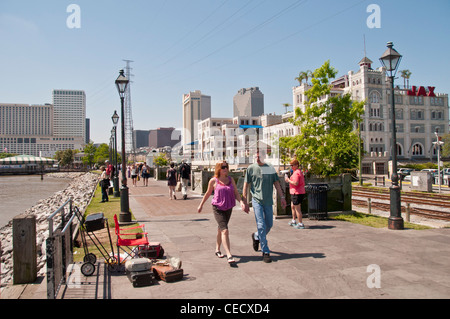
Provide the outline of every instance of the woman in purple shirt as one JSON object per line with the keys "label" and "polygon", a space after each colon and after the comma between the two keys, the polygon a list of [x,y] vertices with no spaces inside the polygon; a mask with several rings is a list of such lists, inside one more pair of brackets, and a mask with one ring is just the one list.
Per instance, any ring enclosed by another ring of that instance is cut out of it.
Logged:
{"label": "woman in purple shirt", "polygon": [[222,242],[226,253],[228,262],[230,265],[234,265],[235,261],[230,251],[230,244],[228,227],[228,223],[231,216],[232,210],[236,203],[236,198],[240,203],[244,212],[246,206],[237,189],[234,179],[228,176],[229,165],[225,162],[220,162],[216,164],[214,177],[210,179],[207,190],[198,208],[198,214],[202,211],[203,206],[214,190],[214,196],[211,202],[213,207],[214,216],[218,224],[218,229],[216,241],[216,250],[215,255],[220,258],[224,257],[220,250]]}

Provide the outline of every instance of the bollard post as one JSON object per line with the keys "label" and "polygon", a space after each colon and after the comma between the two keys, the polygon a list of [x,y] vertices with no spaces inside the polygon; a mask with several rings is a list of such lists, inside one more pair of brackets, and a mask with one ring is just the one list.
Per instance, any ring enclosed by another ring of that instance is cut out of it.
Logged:
{"label": "bollard post", "polygon": [[368,198],[368,214],[371,214],[371,198]]}
{"label": "bollard post", "polygon": [[406,216],[405,220],[408,222],[410,222],[410,203],[406,203],[406,214],[405,218]]}
{"label": "bollard post", "polygon": [[13,218],[13,284],[23,284],[36,282],[37,277],[37,260],[36,237],[36,215],[27,215],[23,214]]}

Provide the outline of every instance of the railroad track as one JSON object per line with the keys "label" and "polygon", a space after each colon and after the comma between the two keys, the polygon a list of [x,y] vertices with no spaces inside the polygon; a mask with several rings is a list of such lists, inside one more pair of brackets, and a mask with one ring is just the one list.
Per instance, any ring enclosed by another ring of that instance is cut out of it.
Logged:
{"label": "railroad track", "polygon": [[[410,214],[421,216],[433,219],[446,220],[450,221],[450,195],[421,193],[403,192],[401,196],[402,212],[406,212],[408,205]],[[352,190],[352,197],[360,197],[358,198],[352,198],[352,204],[356,206],[364,207],[368,206],[367,198],[371,198],[371,207],[377,209],[386,211],[390,211],[390,202],[389,189],[363,189],[354,187]],[[388,203],[382,202],[380,201],[388,201]]]}

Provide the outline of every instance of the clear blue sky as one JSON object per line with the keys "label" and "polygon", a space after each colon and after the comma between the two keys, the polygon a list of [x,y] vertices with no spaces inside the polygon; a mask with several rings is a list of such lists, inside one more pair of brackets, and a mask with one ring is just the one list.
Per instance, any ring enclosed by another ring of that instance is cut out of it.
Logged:
{"label": "clear blue sky", "polygon": [[[2,62],[0,88],[0,103],[50,104],[52,89],[83,89],[87,96],[87,117],[91,119],[91,138],[95,143],[108,142],[112,125],[111,116],[116,109],[120,112],[120,100],[114,83],[120,69],[125,67],[124,59],[132,60],[133,73],[131,91],[134,128],[144,130],[166,127],[182,128],[182,94],[197,90],[212,97],[212,117],[232,117],[232,99],[240,88],[258,86],[265,95],[265,112],[281,114],[285,110],[282,103],[292,103],[292,89],[297,83],[294,79],[301,70],[313,70],[329,59],[341,76],[351,70],[358,71],[357,64],[364,55],[364,36],[367,56],[373,61],[374,69],[380,66],[379,58],[385,50],[387,41],[394,41],[394,47],[404,56],[399,69],[409,69],[412,73],[410,85],[436,86],[435,93],[450,93],[449,73],[450,31],[450,0],[411,1],[362,0],[302,0],[141,0],[122,1],[110,0],[44,0],[40,1],[0,0],[0,58]],[[80,28],[69,28],[66,21],[73,12],[66,12],[69,4],[77,4],[80,9]],[[380,9],[380,28],[369,28],[366,21],[374,12],[366,12],[369,4],[377,4]],[[403,79],[399,77],[397,84],[403,84]]]}

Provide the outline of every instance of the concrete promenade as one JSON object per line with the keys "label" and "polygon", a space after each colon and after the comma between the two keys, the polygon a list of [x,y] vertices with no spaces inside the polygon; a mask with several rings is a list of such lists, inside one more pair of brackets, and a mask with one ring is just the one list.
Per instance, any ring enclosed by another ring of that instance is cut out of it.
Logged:
{"label": "concrete promenade", "polygon": [[[198,194],[190,192],[188,199],[169,200],[167,182],[150,180],[148,187],[143,187],[140,181],[138,187],[130,186],[130,207],[137,221],[145,224],[150,241],[160,241],[167,256],[180,257],[185,279],[170,284],[159,280],[155,285],[135,289],[125,275],[108,274],[100,262],[97,275],[86,278],[82,275],[83,285],[79,288],[66,289],[63,299],[89,298],[134,299],[180,299],[184,300],[231,299],[390,299],[398,298],[450,299],[450,228],[423,230],[398,230],[378,229],[335,220],[315,221],[304,219],[306,229],[298,230],[288,226],[288,219],[276,219],[268,238],[273,263],[263,263],[260,251],[254,252],[250,235],[255,229],[255,221],[252,211],[247,215],[237,205],[234,209],[229,226],[232,252],[237,262],[235,267],[230,267],[225,258],[219,259],[214,254],[217,225],[212,213],[210,199],[205,205],[202,213],[197,213],[197,207],[202,197]],[[25,289],[20,298],[45,298],[45,279],[39,288]]]}

